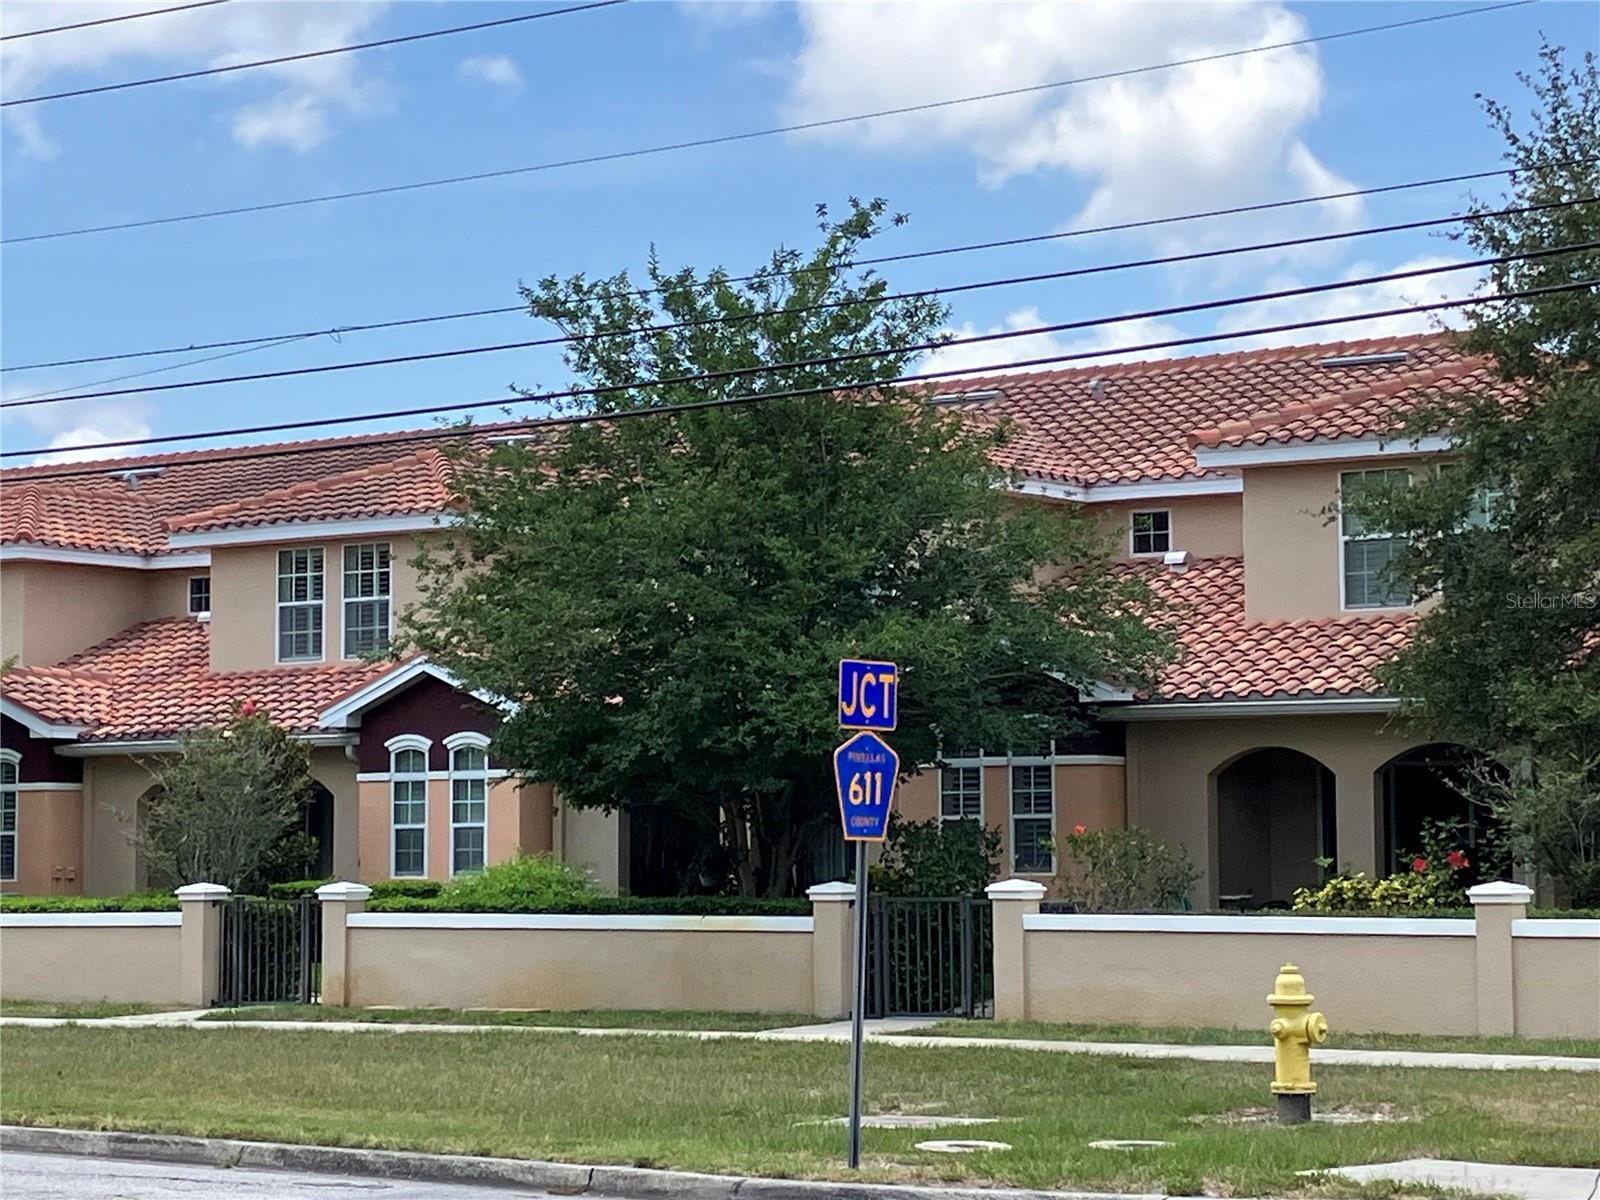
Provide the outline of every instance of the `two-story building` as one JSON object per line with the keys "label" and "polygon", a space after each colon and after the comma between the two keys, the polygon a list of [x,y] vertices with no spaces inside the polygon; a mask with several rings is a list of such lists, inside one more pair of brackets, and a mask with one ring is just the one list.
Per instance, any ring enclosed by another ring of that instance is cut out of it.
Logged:
{"label": "two-story building", "polygon": [[[1376,870],[1417,845],[1422,820],[1461,810],[1440,774],[1456,749],[1426,745],[1397,721],[1397,700],[1377,691],[1371,670],[1407,638],[1416,614],[1383,576],[1394,540],[1335,512],[1338,498],[1386,473],[1434,470],[1446,443],[1385,444],[1378,435],[1391,414],[1433,389],[1495,386],[1485,363],[1466,359],[1440,336],[1407,337],[961,380],[938,398],[977,419],[1010,418],[1017,434],[998,452],[1022,503],[1088,508],[1115,538],[1118,560],[1179,606],[1182,655],[1149,696],[1107,691],[1094,733],[1063,745],[955,748],[902,786],[900,808],[912,818],[980,818],[1001,830],[1009,872],[1050,876],[1059,831],[1136,823],[1186,847],[1202,872],[1196,903],[1269,903],[1316,879],[1318,857]],[[470,696],[428,661],[373,662],[417,586],[408,559],[452,511],[448,464],[426,443],[382,433],[238,451],[189,451],[66,468],[37,466],[0,474],[0,655],[12,661],[0,703],[0,877],[6,891],[112,893],[140,886],[144,873],[129,836],[152,782],[146,764],[187,731],[224,720],[235,702],[254,701],[310,745],[319,794],[307,822],[322,844],[321,872],[348,878],[443,877],[524,851],[548,851],[591,868],[609,886],[628,887],[629,841],[625,819],[565,807],[548,786],[509,779],[489,755],[495,698]]]}

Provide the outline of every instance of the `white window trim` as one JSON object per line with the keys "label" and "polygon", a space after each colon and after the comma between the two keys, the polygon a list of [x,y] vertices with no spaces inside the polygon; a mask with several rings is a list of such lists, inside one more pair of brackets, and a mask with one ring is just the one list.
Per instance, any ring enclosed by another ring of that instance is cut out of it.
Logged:
{"label": "white window trim", "polygon": [[[279,547],[272,555],[275,569],[273,578],[274,586],[274,603],[272,636],[274,644],[274,662],[279,665],[302,665],[327,661],[328,624],[327,619],[327,551],[325,546],[306,544]],[[322,553],[322,599],[318,601],[283,601],[278,599],[281,574],[279,566],[279,555],[284,552],[293,552],[299,550],[316,550]],[[319,603],[322,609],[322,636],[321,653],[317,656],[282,658],[281,610],[286,607],[308,607]]]}
{"label": "white window trim", "polygon": [[[1056,771],[1052,759],[1029,756],[1010,759],[1007,781],[1007,801],[1009,836],[1008,854],[1012,874],[1024,874],[1017,866],[1017,823],[1019,816],[1015,809],[1014,782],[1010,769],[1019,766],[1037,767],[1042,766],[1048,770],[1049,790],[1049,837],[1054,845],[1057,821]],[[1046,871],[1027,871],[1027,875],[1055,875],[1059,855],[1052,848],[1049,866]],[[1042,818],[1038,814],[1023,814],[1021,820],[1036,821]]]}
{"label": "white window trim", "polygon": [[[350,603],[359,603],[382,599],[386,601],[388,606],[386,641],[392,644],[395,632],[394,571],[394,555],[392,542],[386,538],[377,540],[342,543],[339,548],[339,579],[340,583],[339,612],[339,644],[340,662],[361,661],[361,655],[345,655],[345,640],[347,621],[347,608]],[[350,547],[370,546],[388,546],[389,554],[389,592],[382,597],[348,598],[344,595],[345,578],[344,553]]]}
{"label": "white window trim", "polygon": [[[1130,510],[1128,522],[1128,543],[1130,557],[1141,558],[1156,558],[1162,556],[1175,546],[1175,531],[1172,510],[1168,508],[1140,508]],[[1168,540],[1167,547],[1161,550],[1145,551],[1137,551],[1134,547],[1134,518],[1138,515],[1153,515],[1158,513],[1163,514],[1167,517],[1167,527],[1166,532]]]}
{"label": "white window trim", "polygon": [[[462,731],[448,736],[442,740],[448,751],[448,793],[450,833],[449,860],[449,873],[452,878],[456,875],[456,842],[458,829],[481,827],[478,823],[457,824],[454,815],[454,783],[458,778],[468,780],[482,778],[484,785],[484,812],[481,826],[483,833],[484,867],[489,866],[489,794],[493,780],[490,776],[488,754],[490,739],[487,735],[473,731]],[[479,748],[485,752],[485,768],[483,772],[457,772],[454,765],[454,753],[462,748]]]}
{"label": "white window trim", "polygon": [[[431,806],[429,783],[433,773],[428,770],[428,753],[432,743],[430,739],[417,735],[403,734],[384,743],[390,754],[390,771],[386,780],[387,799],[389,810],[389,878],[394,879],[429,879],[429,862],[428,811]],[[398,875],[395,834],[398,829],[410,829],[419,827],[415,825],[397,825],[394,820],[394,783],[398,781],[413,782],[419,780],[423,783],[424,815],[420,826],[422,833],[422,866],[420,874]],[[394,770],[394,756],[401,751],[417,751],[423,755],[423,769],[421,773],[399,773]]]}
{"label": "white window trim", "polygon": [[1345,478],[1349,475],[1359,475],[1376,471],[1406,471],[1409,478],[1411,470],[1407,467],[1359,467],[1340,471],[1337,478],[1337,484],[1341,510],[1337,523],[1339,546],[1338,578],[1340,613],[1377,614],[1411,612],[1415,606],[1409,603],[1398,605],[1350,605],[1347,600],[1346,548],[1350,541],[1379,540],[1375,538],[1352,538],[1344,533],[1342,508]]}
{"label": "white window trim", "polygon": [[198,579],[205,579],[207,583],[207,590],[208,602],[210,598],[210,574],[205,574],[186,575],[186,610],[189,615],[200,620],[208,620],[211,615],[210,604],[204,610],[195,610],[190,607],[192,603],[192,586],[194,581]]}
{"label": "white window trim", "polygon": [[8,749],[0,749],[0,763],[8,763],[14,768],[16,779],[11,789],[16,813],[15,828],[9,836],[13,838],[12,874],[0,877],[5,882],[13,882],[17,880],[21,857],[21,843],[20,836],[22,823],[20,797],[22,789],[21,766],[21,756],[19,752]]}
{"label": "white window trim", "polygon": [[945,816],[943,810],[944,779],[943,774],[945,770],[953,770],[976,769],[978,779],[978,811],[975,818],[981,825],[986,821],[986,785],[984,768],[981,757],[944,760],[939,763],[939,805],[938,820],[940,824],[951,823],[973,818],[964,816],[950,817]]}

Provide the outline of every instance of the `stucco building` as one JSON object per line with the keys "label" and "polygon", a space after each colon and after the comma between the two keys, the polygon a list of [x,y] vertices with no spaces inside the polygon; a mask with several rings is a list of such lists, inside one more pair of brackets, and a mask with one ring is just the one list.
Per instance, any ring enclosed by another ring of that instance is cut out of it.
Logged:
{"label": "stucco building", "polygon": [[[1407,639],[1416,614],[1382,575],[1394,541],[1335,513],[1338,497],[1383,473],[1431,471],[1448,449],[1440,439],[1388,445],[1379,436],[1389,416],[1434,388],[1498,387],[1484,363],[1464,358],[1440,336],[1406,337],[964,380],[938,398],[980,421],[1009,416],[1017,433],[999,454],[1021,503],[1088,508],[1114,537],[1119,561],[1179,606],[1183,654],[1150,696],[1106,690],[1093,732],[1062,745],[952,748],[901,787],[900,809],[910,817],[979,818],[1001,829],[1008,872],[1052,875],[1051,840],[1072,827],[1138,824],[1186,847],[1201,870],[1196,904],[1279,902],[1316,877],[1318,857],[1378,870],[1415,845],[1421,820],[1458,804],[1433,769],[1452,749],[1423,745],[1372,681],[1372,668]],[[591,868],[609,887],[628,888],[630,853],[625,820],[566,808],[549,786],[511,780],[488,753],[497,710],[427,661],[370,662],[417,589],[409,559],[451,514],[448,465],[428,443],[384,433],[240,450],[182,452],[79,466],[18,468],[0,475],[0,654],[15,664],[4,679],[0,887],[23,893],[116,893],[141,885],[144,871],[128,835],[151,781],[143,761],[171,750],[185,731],[224,720],[235,701],[252,700],[310,745],[319,794],[306,820],[323,847],[319,872],[348,878],[443,877],[524,851],[550,851]]]}

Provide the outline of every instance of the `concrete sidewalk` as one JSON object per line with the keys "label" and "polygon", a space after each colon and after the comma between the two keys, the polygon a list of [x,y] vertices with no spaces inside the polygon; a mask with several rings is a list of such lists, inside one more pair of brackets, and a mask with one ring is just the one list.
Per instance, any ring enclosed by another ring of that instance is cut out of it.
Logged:
{"label": "concrete sidewalk", "polygon": [[[435,1024],[339,1021],[221,1021],[200,1019],[207,1009],[81,1020],[35,1017],[0,1017],[0,1026],[57,1027],[71,1024],[111,1028],[180,1027],[203,1030],[258,1029],[336,1033],[387,1033],[480,1034],[484,1033],[561,1034],[600,1037],[665,1037],[706,1041],[721,1040],[847,1042],[850,1036],[849,1021],[758,1031],[728,1031],[567,1026]],[[1271,1045],[1202,1045],[933,1036],[915,1033],[931,1022],[902,1019],[866,1021],[868,1039],[875,1044],[919,1048],[1009,1050],[1230,1063],[1271,1064],[1274,1053]],[[1600,1059],[1566,1056],[1340,1049],[1320,1047],[1313,1051],[1314,1062],[1323,1065],[1490,1070],[1553,1070],[1600,1073]]]}

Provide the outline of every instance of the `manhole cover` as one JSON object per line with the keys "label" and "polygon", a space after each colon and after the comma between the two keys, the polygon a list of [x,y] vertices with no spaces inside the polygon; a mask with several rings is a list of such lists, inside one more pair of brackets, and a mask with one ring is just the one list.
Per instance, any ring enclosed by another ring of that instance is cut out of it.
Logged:
{"label": "manhole cover", "polygon": [[916,1143],[916,1149],[933,1152],[955,1154],[988,1151],[1004,1151],[1012,1149],[1011,1145],[1003,1142],[975,1139],[956,1139],[952,1140],[933,1140]]}
{"label": "manhole cover", "polygon": [[[863,1116],[861,1123],[864,1128],[893,1129],[929,1129],[962,1126],[973,1126],[995,1123],[999,1119],[956,1115],[885,1114]],[[799,1122],[798,1125],[848,1125],[849,1117],[835,1117]]]}
{"label": "manhole cover", "polygon": [[1102,1139],[1089,1142],[1089,1148],[1112,1150],[1129,1150],[1172,1147],[1173,1143],[1168,1141],[1158,1140],[1124,1139]]}

